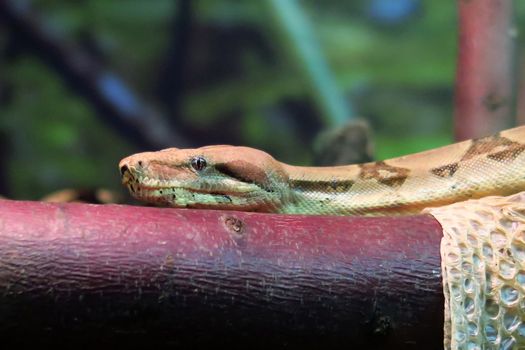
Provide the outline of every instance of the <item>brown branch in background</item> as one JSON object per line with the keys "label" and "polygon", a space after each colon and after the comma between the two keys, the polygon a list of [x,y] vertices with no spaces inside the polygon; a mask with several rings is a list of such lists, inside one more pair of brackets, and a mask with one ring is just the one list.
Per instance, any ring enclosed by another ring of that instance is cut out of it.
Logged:
{"label": "brown branch in background", "polygon": [[459,42],[458,63],[456,77],[455,138],[460,140],[485,136],[513,126],[514,122],[515,102],[514,80],[515,76],[513,61],[514,57],[514,45],[515,29],[512,15],[513,7],[513,0],[459,0]]}
{"label": "brown branch in background", "polygon": [[0,189],[0,199],[4,196],[8,196],[11,194],[9,189],[8,182],[8,170],[9,158],[12,154],[10,139],[10,135],[8,135],[4,130],[0,130]]}
{"label": "brown branch in background", "polygon": [[0,20],[5,21],[7,29],[15,41],[32,52],[54,69],[71,88],[86,99],[97,111],[99,116],[126,136],[132,143],[144,148],[155,149],[171,146],[184,146],[189,144],[184,138],[173,130],[167,121],[151,107],[140,101],[136,95],[117,74],[107,69],[80,48],[62,38],[52,35],[25,2],[6,0],[0,0]]}
{"label": "brown branch in background", "polygon": [[171,25],[170,40],[165,60],[160,66],[159,73],[159,79],[157,93],[166,109],[173,118],[180,114],[180,102],[184,89],[184,73],[189,56],[188,52],[191,33],[193,15],[192,4],[191,0],[178,0],[175,7],[176,11],[173,17],[173,21]]}
{"label": "brown branch in background", "polygon": [[525,125],[525,55],[525,48],[522,55],[520,55],[521,59],[518,66],[519,72],[519,80],[517,96],[517,113],[516,111],[517,119],[517,125]]}
{"label": "brown branch in background", "polygon": [[65,344],[72,348],[108,345],[175,346],[197,348],[225,345],[264,348],[328,348],[395,349],[443,349],[443,302],[439,248],[442,235],[441,226],[430,216],[375,218],[281,215],[219,211],[167,209],[110,205],[56,204],[2,200],[0,205],[0,336],[3,344],[24,345]]}

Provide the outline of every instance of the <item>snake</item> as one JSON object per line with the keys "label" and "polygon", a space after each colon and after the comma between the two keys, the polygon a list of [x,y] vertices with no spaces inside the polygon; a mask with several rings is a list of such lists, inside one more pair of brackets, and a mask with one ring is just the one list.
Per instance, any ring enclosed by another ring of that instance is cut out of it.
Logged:
{"label": "snake", "polygon": [[352,165],[325,167],[294,166],[278,161],[266,152],[248,147],[220,145],[189,149],[169,148],[161,151],[137,153],[121,160],[119,166],[123,183],[137,200],[156,205],[174,207],[236,210],[291,214],[363,215],[371,216],[390,215],[431,214],[444,228],[440,248],[444,298],[444,349],[518,348],[525,345],[524,303],[525,293],[525,145],[525,126],[502,131],[490,136],[465,141],[430,150],[386,160]]}
{"label": "snake", "polygon": [[170,148],[158,151],[137,153],[122,159],[119,164],[122,182],[137,200],[159,206],[248,211],[289,214],[338,215],[406,215],[419,213],[424,209],[492,195],[508,195],[525,190],[525,126],[502,131],[490,136],[465,141],[430,150],[381,161],[340,166],[318,167],[291,165],[277,160],[264,151],[242,146],[216,145],[190,149]]}

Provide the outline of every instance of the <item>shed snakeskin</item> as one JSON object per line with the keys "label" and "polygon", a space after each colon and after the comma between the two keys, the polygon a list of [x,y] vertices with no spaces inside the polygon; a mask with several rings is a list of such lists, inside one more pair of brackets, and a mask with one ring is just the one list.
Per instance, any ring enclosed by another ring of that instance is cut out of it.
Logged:
{"label": "shed snakeskin", "polygon": [[445,349],[479,350],[484,349],[525,349],[525,191],[509,197],[499,197],[493,196],[426,210],[442,224],[444,235],[441,245],[443,284],[445,299],[445,308],[444,341]]}

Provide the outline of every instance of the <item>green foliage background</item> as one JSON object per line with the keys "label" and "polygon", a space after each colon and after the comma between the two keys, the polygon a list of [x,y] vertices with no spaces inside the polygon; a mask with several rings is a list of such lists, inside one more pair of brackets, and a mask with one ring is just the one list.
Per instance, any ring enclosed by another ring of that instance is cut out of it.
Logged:
{"label": "green foliage background", "polygon": [[[322,50],[344,95],[361,117],[369,121],[375,133],[376,157],[381,159],[431,148],[451,142],[452,103],[457,41],[456,1],[421,0],[419,10],[401,23],[389,25],[378,23],[365,14],[367,1],[300,1],[310,19]],[[35,199],[54,190],[69,187],[99,187],[120,188],[117,166],[118,159],[137,150],[133,144],[103,122],[84,98],[69,90],[58,75],[32,55],[21,54],[12,59],[0,59],[3,71],[0,89],[11,91],[9,100],[0,105],[0,131],[8,151],[7,170],[9,197]],[[226,141],[230,132],[235,133],[244,144],[269,150],[276,158],[296,164],[307,164],[311,158],[311,140],[298,130],[302,116],[291,116],[280,107],[284,101],[297,101],[316,111],[297,64],[287,50],[288,46],[264,2],[223,0],[200,0],[194,2],[194,25],[201,28],[226,28],[235,35],[236,28],[247,28],[261,37],[271,59],[262,57],[258,51],[249,48],[232,58],[237,74],[223,74],[212,82],[188,87],[181,98],[181,121],[205,130],[234,114],[239,116],[235,130],[218,130]],[[104,53],[108,66],[122,76],[136,91],[153,104],[159,102],[153,92],[158,74],[158,68],[170,38],[170,28],[177,2],[169,0],[65,1],[40,0],[32,2],[50,29],[71,41],[80,41],[87,31]],[[214,55],[228,55],[228,52],[206,51],[205,40],[190,53],[193,62],[213,60]],[[525,2],[516,2],[518,24],[525,18]],[[4,30],[0,34],[0,47],[6,47],[7,35]],[[192,139],[195,145],[206,145],[207,139]]]}

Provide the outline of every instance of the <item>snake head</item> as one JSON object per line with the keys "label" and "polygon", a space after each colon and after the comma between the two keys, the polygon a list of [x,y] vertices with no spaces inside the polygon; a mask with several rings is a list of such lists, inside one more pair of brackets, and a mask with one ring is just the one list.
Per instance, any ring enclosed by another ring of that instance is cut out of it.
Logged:
{"label": "snake head", "polygon": [[262,151],[246,147],[219,145],[192,149],[183,149],[171,148],[155,152],[138,153],[123,159],[119,164],[123,184],[127,186],[132,196],[141,201],[163,206],[239,210],[262,211],[271,211],[279,206],[284,189],[287,185],[287,175],[280,163],[268,154]]}

